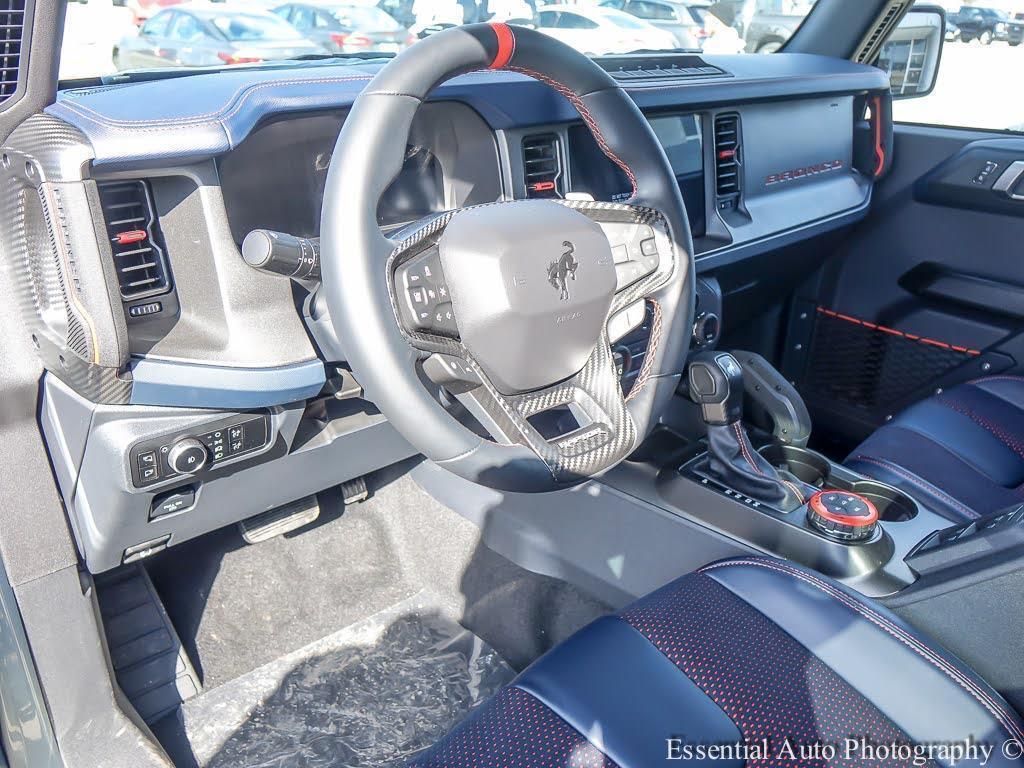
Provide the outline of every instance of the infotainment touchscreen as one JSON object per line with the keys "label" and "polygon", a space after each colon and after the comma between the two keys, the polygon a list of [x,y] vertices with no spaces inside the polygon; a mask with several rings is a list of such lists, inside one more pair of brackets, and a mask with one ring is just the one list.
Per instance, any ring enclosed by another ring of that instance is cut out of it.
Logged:
{"label": "infotainment touchscreen", "polygon": [[[705,230],[705,218],[703,145],[700,114],[651,116],[649,121],[668,158],[677,178],[687,209],[693,236],[702,236]],[[599,200],[624,200],[630,196],[630,186],[624,173],[605,156],[585,126],[578,125],[571,128],[569,133],[572,191],[589,193]]]}

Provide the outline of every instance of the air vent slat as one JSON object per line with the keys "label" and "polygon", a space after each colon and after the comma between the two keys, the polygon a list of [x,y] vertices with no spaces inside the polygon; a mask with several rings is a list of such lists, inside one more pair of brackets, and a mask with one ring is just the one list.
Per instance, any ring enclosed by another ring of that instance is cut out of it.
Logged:
{"label": "air vent slat", "polygon": [[12,96],[17,89],[21,60],[21,52],[24,24],[25,0],[0,0],[0,105]]}
{"label": "air vent slat", "polygon": [[697,78],[726,77],[730,75],[725,70],[709,64],[698,55],[685,53],[652,55],[636,54],[621,56],[600,57],[595,61],[616,80],[632,82],[651,80],[677,80]]}
{"label": "air vent slat", "polygon": [[556,134],[540,134],[524,137],[522,141],[524,180],[527,197],[532,198],[562,197],[562,166],[559,140]]}
{"label": "air vent slat", "polygon": [[716,193],[719,198],[727,198],[738,195],[741,191],[740,180],[740,163],[741,147],[739,117],[737,114],[724,114],[716,117],[714,124],[716,174]]}
{"label": "air vent slat", "polygon": [[[165,255],[161,246],[160,234],[149,187],[145,181],[101,183],[98,188],[122,298],[126,302],[166,293],[170,288],[170,275]],[[124,215],[128,210],[139,215]]]}

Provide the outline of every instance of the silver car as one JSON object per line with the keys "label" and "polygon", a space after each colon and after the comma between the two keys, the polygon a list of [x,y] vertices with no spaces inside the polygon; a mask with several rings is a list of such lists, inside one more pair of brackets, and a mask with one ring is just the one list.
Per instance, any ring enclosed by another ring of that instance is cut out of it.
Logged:
{"label": "silver car", "polygon": [[275,9],[275,13],[295,27],[301,33],[328,51],[350,53],[375,51],[397,53],[417,40],[408,30],[383,10],[369,5],[290,3]]}
{"label": "silver car", "polygon": [[622,10],[672,34],[678,47],[684,49],[701,49],[706,35],[704,24],[704,17],[710,4],[705,0],[694,2],[677,2],[673,0],[602,0],[600,5]]}
{"label": "silver car", "polygon": [[199,8],[175,6],[161,11],[143,24],[138,35],[123,38],[114,49],[114,61],[119,70],[160,67],[197,67],[252,63],[263,61],[291,59],[299,56],[321,52],[321,48],[301,35],[297,30],[274,14],[253,8]]}

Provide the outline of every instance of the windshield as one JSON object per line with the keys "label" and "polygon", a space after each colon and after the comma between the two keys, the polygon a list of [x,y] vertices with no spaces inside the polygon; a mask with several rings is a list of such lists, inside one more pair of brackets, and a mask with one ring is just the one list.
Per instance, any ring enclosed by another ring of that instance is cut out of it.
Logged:
{"label": "windshield", "polygon": [[495,21],[533,27],[589,55],[615,55],[638,51],[701,51],[709,54],[770,53],[780,50],[814,6],[814,0],[694,0],[578,0],[550,3],[539,0],[354,0],[348,4],[270,0],[68,0],[60,72],[61,81],[110,76],[119,72],[256,65],[301,57],[338,55],[389,56],[444,28],[465,23]]}
{"label": "windshield", "polygon": [[274,41],[296,39],[301,39],[301,36],[295,28],[273,16],[258,16],[250,14],[238,14],[229,16],[219,16],[213,19],[213,24],[228,41]]}

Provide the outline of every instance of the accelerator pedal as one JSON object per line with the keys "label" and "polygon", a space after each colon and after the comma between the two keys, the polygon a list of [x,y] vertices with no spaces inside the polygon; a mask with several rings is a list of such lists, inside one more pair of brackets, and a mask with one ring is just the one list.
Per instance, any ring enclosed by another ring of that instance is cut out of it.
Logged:
{"label": "accelerator pedal", "polygon": [[243,539],[250,544],[256,544],[290,532],[314,522],[320,516],[320,507],[316,495],[311,495],[297,501],[289,503],[239,522],[238,526]]}
{"label": "accelerator pedal", "polygon": [[341,486],[341,492],[343,501],[346,506],[364,501],[370,496],[364,476],[361,476],[345,482]]}

